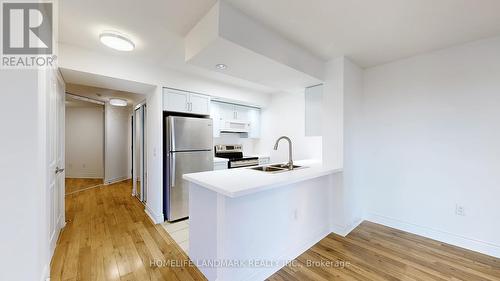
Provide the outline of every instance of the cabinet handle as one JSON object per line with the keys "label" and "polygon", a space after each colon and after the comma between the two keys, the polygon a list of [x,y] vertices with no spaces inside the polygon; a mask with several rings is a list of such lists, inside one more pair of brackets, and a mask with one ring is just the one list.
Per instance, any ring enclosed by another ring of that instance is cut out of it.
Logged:
{"label": "cabinet handle", "polygon": [[189,105],[190,103],[190,111],[192,111],[192,103],[190,101]]}

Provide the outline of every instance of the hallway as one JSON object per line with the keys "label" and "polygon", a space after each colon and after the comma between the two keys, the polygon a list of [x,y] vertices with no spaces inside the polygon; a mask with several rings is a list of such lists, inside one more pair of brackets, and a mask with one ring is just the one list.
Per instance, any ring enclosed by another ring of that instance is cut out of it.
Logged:
{"label": "hallway", "polygon": [[[135,198],[131,196],[132,185],[130,180],[114,184],[94,188],[66,196],[66,216],[67,224],[60,235],[51,265],[51,280],[173,280],[205,280],[202,274],[194,267],[187,266],[188,258],[174,242],[160,225],[153,225],[145,213],[143,205]],[[174,262],[183,266],[163,266],[149,265],[156,260],[164,262]]]}

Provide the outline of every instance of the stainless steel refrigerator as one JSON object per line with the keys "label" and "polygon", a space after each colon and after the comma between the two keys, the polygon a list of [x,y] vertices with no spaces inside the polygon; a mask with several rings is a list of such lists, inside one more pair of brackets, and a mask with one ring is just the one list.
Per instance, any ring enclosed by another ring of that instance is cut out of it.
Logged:
{"label": "stainless steel refrigerator", "polygon": [[189,205],[189,189],[187,183],[182,177],[185,174],[205,171],[209,171],[213,169],[213,138],[212,119],[172,116],[167,116],[165,120],[165,133],[164,138],[165,142],[164,201],[163,199],[164,211],[164,215],[167,221],[174,221],[188,217]]}

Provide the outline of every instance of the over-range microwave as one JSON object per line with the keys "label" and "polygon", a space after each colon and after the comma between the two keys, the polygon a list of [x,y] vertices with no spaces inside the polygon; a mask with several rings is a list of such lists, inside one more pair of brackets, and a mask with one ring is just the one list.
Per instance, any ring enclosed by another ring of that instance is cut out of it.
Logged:
{"label": "over-range microwave", "polygon": [[246,133],[250,132],[250,122],[246,121],[238,120],[221,120],[220,128],[220,132],[223,133],[225,132],[230,133]]}

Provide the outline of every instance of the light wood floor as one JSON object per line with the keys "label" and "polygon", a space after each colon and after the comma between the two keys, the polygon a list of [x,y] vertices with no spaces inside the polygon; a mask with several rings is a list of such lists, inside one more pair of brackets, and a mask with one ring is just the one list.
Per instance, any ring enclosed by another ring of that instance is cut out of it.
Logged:
{"label": "light wood floor", "polygon": [[66,193],[64,194],[69,194],[83,190],[103,184],[103,179],[97,179],[71,178],[66,178],[65,181],[65,187]]}
{"label": "light wood floor", "polygon": [[[345,238],[332,234],[322,240],[297,258],[292,265],[285,267],[268,279],[269,281],[340,280],[365,280],[369,281],[388,280],[446,280],[455,281],[459,280],[470,281],[482,280],[487,281],[500,280],[500,259],[487,256],[408,233],[365,221]],[[332,264],[320,264],[322,262],[334,261]]]}
{"label": "light wood floor", "polygon": [[[169,236],[161,225],[153,225],[145,214],[143,205],[131,195],[131,182],[127,181],[109,186],[94,188],[66,196],[66,212],[67,224],[60,237],[51,266],[51,281],[68,280],[163,280],[172,281],[207,280],[195,267],[187,266],[188,258]],[[500,280],[500,260],[404,232],[368,222],[364,222],[345,238],[332,234],[322,240],[297,258],[292,265],[283,268],[267,280],[269,281],[340,280],[362,280],[371,281],[392,280],[489,281]],[[175,261],[178,267],[151,265],[150,260]]]}
{"label": "light wood floor", "polygon": [[[204,276],[194,267],[181,265],[189,263],[187,257],[168,235],[161,225],[153,225],[145,214],[143,205],[131,195],[131,181],[106,186],[95,188],[72,194],[66,197],[66,216],[67,224],[60,236],[51,265],[51,281],[66,280],[135,280],[139,281],[148,280],[170,280],[174,281],[205,280]],[[174,261],[179,267],[164,266],[160,263],[151,265],[150,262],[156,260],[163,262]]]}

